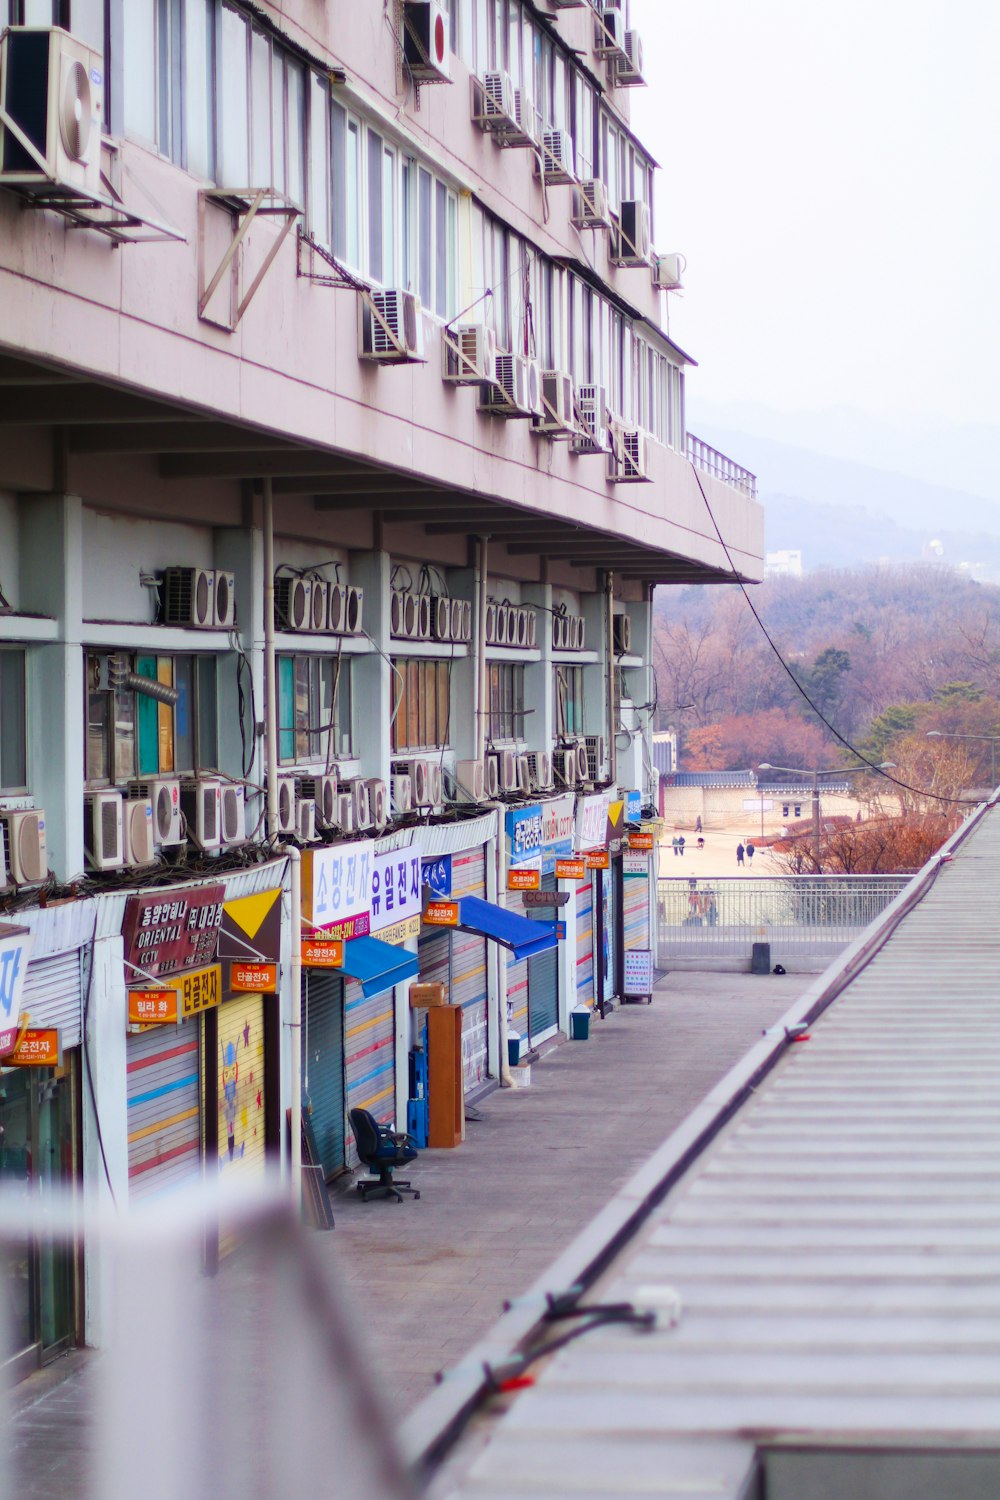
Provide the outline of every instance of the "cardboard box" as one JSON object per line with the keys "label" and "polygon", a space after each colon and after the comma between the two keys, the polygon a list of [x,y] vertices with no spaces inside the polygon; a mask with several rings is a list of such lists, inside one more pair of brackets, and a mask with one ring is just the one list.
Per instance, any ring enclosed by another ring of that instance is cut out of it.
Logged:
{"label": "cardboard box", "polygon": [[444,983],[436,982],[431,983],[412,983],[409,992],[409,1004],[411,1008],[427,1008],[446,1005],[447,1001]]}

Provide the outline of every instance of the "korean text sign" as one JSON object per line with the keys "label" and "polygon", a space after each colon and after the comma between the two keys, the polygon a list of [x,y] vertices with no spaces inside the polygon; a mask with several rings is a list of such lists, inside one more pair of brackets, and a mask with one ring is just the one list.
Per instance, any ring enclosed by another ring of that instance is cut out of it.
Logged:
{"label": "korean text sign", "polygon": [[327,846],[305,851],[303,857],[303,915],[315,929],[333,929],[333,937],[348,938],[367,935],[370,930],[369,915],[371,908],[374,853],[372,842],[364,841]]}
{"label": "korean text sign", "polygon": [[406,848],[375,856],[372,869],[370,913],[371,917],[371,932],[376,933],[408,918],[421,915],[423,893],[420,848],[412,845]]}

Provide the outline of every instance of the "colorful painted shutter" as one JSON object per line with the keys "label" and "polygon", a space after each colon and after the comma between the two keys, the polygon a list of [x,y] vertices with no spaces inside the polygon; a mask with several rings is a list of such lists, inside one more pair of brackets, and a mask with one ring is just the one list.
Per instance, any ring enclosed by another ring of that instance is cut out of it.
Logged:
{"label": "colorful painted shutter", "polygon": [[[463,1074],[466,1094],[473,1092],[487,1080],[487,981],[486,940],[473,934],[454,932],[451,936],[451,1002],[463,1006]],[[469,895],[485,898],[485,862],[483,845],[452,858],[452,898],[457,899]]]}
{"label": "colorful painted shutter", "polygon": [[[348,1117],[351,1109],[360,1107],[370,1111],[379,1123],[392,1125],[395,1117],[395,1039],[394,990],[390,988],[370,998],[365,998],[361,985],[354,981],[348,981],[345,988],[345,1063]],[[353,1134],[349,1130],[347,1159],[350,1166],[356,1166],[359,1160]]]}
{"label": "colorful painted shutter", "polygon": [[200,1019],[191,1019],[177,1026],[160,1026],[127,1037],[126,1047],[129,1198],[147,1197],[199,1177],[202,1168],[200,1097]]}
{"label": "colorful painted shutter", "polygon": [[[527,961],[529,1035],[533,1046],[545,1040],[556,1032],[558,1021],[558,950],[554,948]],[[553,892],[558,889],[554,874],[541,877],[541,890]],[[545,911],[545,917],[555,917],[555,911]]]}
{"label": "colorful painted shutter", "polygon": [[329,1178],[346,1166],[345,1141],[346,1101],[344,1067],[344,982],[340,977],[310,970],[305,977],[306,999],[305,1011],[306,1025],[303,1040],[303,1109],[308,1109],[325,1176]]}
{"label": "colorful painted shutter", "polygon": [[649,883],[648,868],[641,874],[624,873],[624,948],[629,949],[645,949],[650,947],[649,918]]}
{"label": "colorful painted shutter", "polygon": [[218,1110],[218,1145],[220,1174],[263,1175],[266,1168],[264,1113],[265,1063],[264,1046],[264,996],[251,994],[232,1000],[221,1006],[218,1013],[219,1081]]}
{"label": "colorful painted shutter", "polygon": [[593,897],[592,879],[586,879],[577,888],[577,1003],[591,1007],[595,1004],[593,952],[594,944]]}

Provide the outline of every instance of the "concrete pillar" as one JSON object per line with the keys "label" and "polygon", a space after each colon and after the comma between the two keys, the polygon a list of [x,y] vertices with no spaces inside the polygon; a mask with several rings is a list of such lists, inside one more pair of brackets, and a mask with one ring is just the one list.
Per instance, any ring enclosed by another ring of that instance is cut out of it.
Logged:
{"label": "concrete pillar", "polygon": [[[124,959],[123,937],[117,935],[94,942],[84,956],[93,966],[90,976],[83,975],[92,999],[86,1014],[86,1044],[91,1063],[91,1071],[82,1078],[82,1135],[83,1195],[88,1210],[110,1211],[113,1200],[123,1212],[128,1200],[128,1137]],[[108,1316],[112,1301],[113,1258],[101,1236],[94,1235],[86,1240],[84,1256],[84,1343],[98,1348],[105,1344],[109,1335]]]}
{"label": "concrete pillar", "polygon": [[385,551],[351,552],[349,574],[350,584],[364,588],[363,621],[365,630],[379,649],[355,658],[352,673],[353,740],[363,778],[379,778],[389,784],[392,706],[399,696],[398,681],[387,660],[391,655],[390,620],[390,557]]}
{"label": "concrete pillar", "polygon": [[541,655],[540,661],[527,663],[525,667],[525,706],[534,711],[524,719],[523,738],[531,750],[542,751],[551,749],[555,734],[555,713],[552,660],[552,587],[547,584],[530,584],[522,587],[522,605],[535,607],[537,612],[537,640]]}
{"label": "concrete pillar", "polygon": [[476,741],[476,633],[477,629],[475,573],[473,569],[448,569],[447,582],[452,596],[471,601],[473,606],[473,624],[472,639],[466,649],[466,656],[455,661],[451,675],[450,732],[449,739],[457,759],[471,759],[475,757]]}

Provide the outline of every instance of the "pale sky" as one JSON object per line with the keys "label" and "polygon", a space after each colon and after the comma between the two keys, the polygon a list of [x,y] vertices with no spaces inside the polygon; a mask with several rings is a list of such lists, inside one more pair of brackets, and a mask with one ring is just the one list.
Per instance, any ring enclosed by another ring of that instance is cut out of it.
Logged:
{"label": "pale sky", "polygon": [[788,411],[847,406],[903,428],[999,424],[997,393],[1000,388],[1000,4],[993,0],[844,0],[631,0],[632,24],[642,32],[648,87],[631,90],[634,127],[659,161],[655,247],[687,256],[684,294],[670,297],[670,332],[700,363],[688,386],[694,400],[759,402]]}

